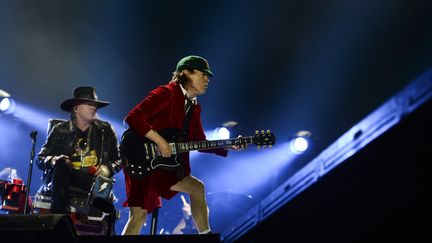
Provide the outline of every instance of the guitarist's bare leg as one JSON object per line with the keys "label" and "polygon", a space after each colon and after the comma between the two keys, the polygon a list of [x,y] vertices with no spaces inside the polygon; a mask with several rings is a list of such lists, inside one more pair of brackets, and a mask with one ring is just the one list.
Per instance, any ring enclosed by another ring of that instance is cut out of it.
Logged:
{"label": "guitarist's bare leg", "polygon": [[195,177],[188,175],[170,188],[171,190],[188,193],[190,198],[191,213],[196,226],[200,233],[210,231],[208,214],[208,210],[205,193],[205,188],[203,182]]}
{"label": "guitarist's bare leg", "polygon": [[140,207],[130,207],[129,217],[127,222],[122,232],[122,235],[139,235],[140,231],[146,220],[147,215],[147,211],[144,209]]}

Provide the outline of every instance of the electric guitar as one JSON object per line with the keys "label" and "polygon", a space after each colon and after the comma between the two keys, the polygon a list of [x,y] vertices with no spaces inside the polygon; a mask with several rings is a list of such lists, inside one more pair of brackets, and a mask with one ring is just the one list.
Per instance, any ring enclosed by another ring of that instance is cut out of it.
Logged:
{"label": "electric guitar", "polygon": [[122,159],[123,169],[128,173],[131,178],[143,178],[149,175],[155,169],[177,170],[182,164],[180,153],[196,150],[206,150],[218,148],[223,148],[235,146],[245,146],[249,144],[255,144],[258,148],[275,145],[275,135],[269,131],[256,131],[254,136],[236,138],[221,140],[211,140],[187,142],[183,142],[185,134],[183,130],[179,129],[166,129],[158,133],[167,140],[174,155],[168,158],[162,157],[156,144],[149,139],[140,137],[133,129],[129,128],[122,134],[120,145],[120,152]]}

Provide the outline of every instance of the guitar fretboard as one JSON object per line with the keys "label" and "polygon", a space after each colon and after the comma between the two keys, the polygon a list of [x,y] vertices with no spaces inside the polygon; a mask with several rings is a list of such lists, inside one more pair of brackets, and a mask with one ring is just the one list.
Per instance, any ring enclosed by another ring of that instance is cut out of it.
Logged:
{"label": "guitar fretboard", "polygon": [[[169,143],[173,154],[177,154],[190,151],[197,150],[206,150],[220,148],[224,148],[234,146],[244,146],[250,144],[254,144],[258,146],[258,147],[267,145],[272,146],[275,140],[274,135],[269,132],[266,135],[263,131],[260,135],[258,132],[255,136],[240,137],[236,138],[220,140],[216,140],[194,141],[189,142]],[[152,157],[159,156],[161,155],[159,150],[155,143],[144,143],[144,148],[146,155],[146,159],[150,159]]]}
{"label": "guitar fretboard", "polygon": [[239,145],[237,146],[249,144],[256,143],[255,139],[256,138],[251,136],[249,137],[243,137],[231,139],[221,140],[213,140],[203,141],[191,142],[177,143],[178,154],[179,153],[186,152],[196,150],[203,150],[221,148],[230,147],[234,145]]}
{"label": "guitar fretboard", "polygon": [[158,147],[154,142],[147,138],[140,136],[130,128],[122,136],[120,147],[120,152],[124,158],[123,163],[125,171],[133,178],[142,178],[149,175],[154,169],[163,169],[176,170],[181,164],[181,158],[173,155],[195,150],[206,150],[231,147],[233,146],[244,147],[249,144],[254,144],[259,148],[272,147],[275,142],[275,136],[268,129],[265,133],[264,130],[256,131],[254,136],[240,137],[222,140],[210,140],[200,141],[182,142],[184,138],[181,130],[177,129],[167,129],[160,132],[161,136],[169,143],[173,156],[167,157],[162,157]]}

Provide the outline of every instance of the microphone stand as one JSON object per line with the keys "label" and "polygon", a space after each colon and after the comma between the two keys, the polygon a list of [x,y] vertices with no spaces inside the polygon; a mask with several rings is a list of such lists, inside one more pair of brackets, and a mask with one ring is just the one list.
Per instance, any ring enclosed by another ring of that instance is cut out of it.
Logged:
{"label": "microphone stand", "polygon": [[30,162],[28,175],[26,188],[27,188],[26,192],[24,208],[24,214],[27,214],[28,199],[30,191],[31,180],[33,164],[35,153],[35,148],[37,131],[32,131],[30,134],[31,139],[32,137],[32,146],[30,154]]}

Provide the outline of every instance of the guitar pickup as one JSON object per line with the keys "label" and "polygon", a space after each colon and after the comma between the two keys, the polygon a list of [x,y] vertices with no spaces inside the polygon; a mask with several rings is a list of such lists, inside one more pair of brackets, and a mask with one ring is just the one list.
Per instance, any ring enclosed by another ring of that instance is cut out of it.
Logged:
{"label": "guitar pickup", "polygon": [[175,143],[170,143],[169,145],[171,146],[172,154],[177,154],[177,148]]}

